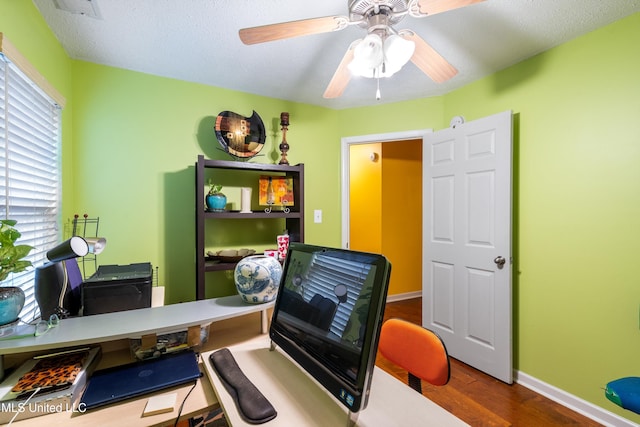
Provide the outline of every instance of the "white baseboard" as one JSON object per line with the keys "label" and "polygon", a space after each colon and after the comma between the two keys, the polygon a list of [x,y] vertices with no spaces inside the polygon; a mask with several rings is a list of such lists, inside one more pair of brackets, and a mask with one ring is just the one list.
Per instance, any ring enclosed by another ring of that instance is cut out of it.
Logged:
{"label": "white baseboard", "polygon": [[591,419],[606,426],[617,427],[637,427],[640,425],[573,395],[562,390],[556,387],[539,380],[523,372],[516,371],[516,382],[521,385]]}
{"label": "white baseboard", "polygon": [[417,291],[413,292],[405,293],[402,294],[388,295],[386,301],[387,302],[395,302],[410,299],[422,297],[422,291]]}

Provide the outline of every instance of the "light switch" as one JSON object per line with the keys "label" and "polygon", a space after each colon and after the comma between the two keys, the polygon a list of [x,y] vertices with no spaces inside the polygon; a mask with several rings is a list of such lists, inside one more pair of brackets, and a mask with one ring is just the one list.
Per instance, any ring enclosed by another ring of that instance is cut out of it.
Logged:
{"label": "light switch", "polygon": [[314,223],[322,223],[322,210],[314,210]]}

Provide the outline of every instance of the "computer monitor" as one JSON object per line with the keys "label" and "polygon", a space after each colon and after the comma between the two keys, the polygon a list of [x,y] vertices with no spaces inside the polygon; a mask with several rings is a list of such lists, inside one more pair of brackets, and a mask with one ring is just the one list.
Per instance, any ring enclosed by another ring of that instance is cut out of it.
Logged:
{"label": "computer monitor", "polygon": [[391,266],[387,259],[382,255],[316,246],[292,242],[288,251],[269,332],[273,348],[276,344],[354,414],[366,407],[385,305]]}

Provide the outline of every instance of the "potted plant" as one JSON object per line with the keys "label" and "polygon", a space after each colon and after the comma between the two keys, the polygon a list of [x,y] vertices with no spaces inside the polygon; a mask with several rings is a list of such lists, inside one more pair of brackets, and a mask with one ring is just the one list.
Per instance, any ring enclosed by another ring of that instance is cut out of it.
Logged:
{"label": "potted plant", "polygon": [[15,242],[21,237],[21,233],[14,227],[18,221],[3,218],[0,222],[0,326],[15,322],[18,318],[19,314],[23,307],[25,299],[25,295],[21,288],[12,286],[3,286],[10,273],[22,272],[27,268],[32,266],[32,262],[24,259],[34,247],[22,244],[16,245]]}
{"label": "potted plant", "polygon": [[226,196],[219,191],[222,189],[222,185],[218,184],[213,184],[210,179],[208,182],[209,186],[209,190],[205,200],[208,211],[214,211],[218,212],[220,211],[224,211],[226,206],[227,200]]}

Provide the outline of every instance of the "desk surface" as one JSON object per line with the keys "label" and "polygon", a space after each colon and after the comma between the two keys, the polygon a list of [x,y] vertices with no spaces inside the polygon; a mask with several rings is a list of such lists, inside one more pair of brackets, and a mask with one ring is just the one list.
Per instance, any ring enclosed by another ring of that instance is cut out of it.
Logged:
{"label": "desk surface", "polygon": [[[217,382],[216,388],[221,386],[208,361],[209,350],[226,346],[232,349],[241,367],[271,401],[279,412],[278,417],[264,426],[292,425],[309,426],[346,425],[347,417],[346,409],[322,390],[320,386],[282,353],[268,351],[269,338],[265,335],[259,335],[255,323],[259,316],[258,312],[245,316],[211,324],[210,341],[202,350],[202,370],[207,374],[198,381],[196,388],[186,400],[182,414],[183,418],[199,414],[218,405],[220,399],[229,418],[236,407],[231,403],[223,402],[226,392],[218,400],[212,384]],[[463,426],[467,425],[445,410],[376,367],[368,408],[360,413],[357,426],[407,426],[411,425],[438,426]],[[24,420],[12,423],[17,427],[39,426],[45,424],[51,426],[110,426],[119,427],[133,425],[173,425],[179,403],[173,412],[149,417],[140,417],[150,395],[137,398],[91,411],[83,415],[64,412]],[[253,359],[257,354],[267,359],[256,359],[249,364],[254,365],[260,361],[262,375],[274,386],[279,386],[293,378],[296,387],[287,386],[286,405],[280,404],[246,367],[243,358]],[[165,392],[178,392],[177,402],[182,402],[192,385],[186,385]],[[244,356],[234,350],[242,346],[255,349]],[[291,424],[292,411],[297,411],[300,422]],[[304,411],[298,406],[311,407],[311,411]],[[234,422],[233,427],[246,424]],[[316,420],[319,414],[323,414],[323,418]],[[272,364],[269,358],[275,359]],[[211,384],[209,378],[214,378]]]}
{"label": "desk surface", "polygon": [[[272,404],[278,413],[277,417],[262,425],[266,427],[287,426],[347,426],[348,413],[345,407],[323,390],[317,382],[305,373],[285,354],[279,350],[269,352],[269,337],[263,335],[251,340],[229,347],[241,369]],[[464,422],[376,366],[373,376],[368,405],[358,416],[356,426],[407,426],[414,425],[443,427],[448,426],[468,426]],[[242,420],[233,401],[224,388],[208,359],[211,352],[202,353],[202,361],[209,379],[230,423],[234,427],[251,425]]]}

